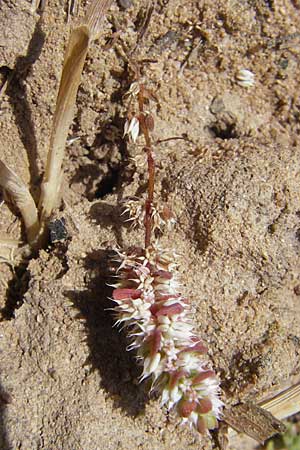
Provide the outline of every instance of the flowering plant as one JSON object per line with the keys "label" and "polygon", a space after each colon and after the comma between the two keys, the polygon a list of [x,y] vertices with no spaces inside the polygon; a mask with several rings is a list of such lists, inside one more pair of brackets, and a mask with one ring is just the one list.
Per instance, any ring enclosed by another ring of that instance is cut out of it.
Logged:
{"label": "flowering plant", "polygon": [[[173,251],[163,248],[158,241],[151,243],[151,230],[156,229],[162,230],[163,226],[175,221],[171,214],[162,215],[158,220],[159,210],[154,204],[154,159],[147,121],[150,113],[145,114],[144,109],[145,98],[149,98],[148,92],[143,85],[138,86],[134,83],[134,95],[138,95],[139,114],[135,116],[135,129],[142,130],[146,143],[145,150],[147,154],[149,176],[148,193],[144,209],[139,205],[135,208],[131,199],[126,211],[134,211],[131,218],[145,225],[145,247],[131,247],[124,252],[117,251],[119,267],[117,271],[117,281],[113,286],[112,300],[116,303],[115,311],[118,323],[127,329],[130,340],[129,350],[135,349],[137,356],[143,367],[141,379],[152,377],[154,387],[162,393],[162,404],[166,404],[169,409],[174,408],[183,421],[195,426],[198,431],[202,433],[217,426],[223,404],[219,397],[220,393],[219,382],[206,357],[207,348],[195,333],[188,300],[179,291],[177,254]],[[125,134],[129,132],[128,122],[125,123]]]}

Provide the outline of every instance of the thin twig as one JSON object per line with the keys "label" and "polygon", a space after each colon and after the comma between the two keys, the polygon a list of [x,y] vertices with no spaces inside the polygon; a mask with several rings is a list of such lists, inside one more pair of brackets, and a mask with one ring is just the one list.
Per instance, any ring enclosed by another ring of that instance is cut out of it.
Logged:
{"label": "thin twig", "polygon": [[154,11],[156,3],[156,1],[149,1],[146,13],[142,24],[139,30],[137,38],[136,44],[130,52],[128,57],[132,57],[132,56],[135,52],[145,36],[151,20],[152,15]]}
{"label": "thin twig", "polygon": [[175,137],[171,137],[163,139],[162,139],[155,141],[155,144],[159,144],[167,142],[174,140],[185,140],[183,141],[187,142],[191,144],[194,144],[194,142],[185,136],[173,136]]}
{"label": "thin twig", "polygon": [[145,249],[150,245],[151,241],[152,223],[152,219],[151,215],[154,196],[155,172],[155,166],[154,157],[153,153],[151,140],[148,128],[146,122],[146,117],[144,113],[144,88],[141,84],[138,96],[139,109],[140,113],[139,118],[140,127],[145,139],[146,144],[145,151],[147,152],[148,172],[148,197],[145,204]]}
{"label": "thin twig", "polygon": [[144,37],[149,26],[150,22],[155,6],[155,3],[157,2],[149,2],[146,14],[145,15],[143,23],[139,31],[137,42],[140,43],[141,41]]}

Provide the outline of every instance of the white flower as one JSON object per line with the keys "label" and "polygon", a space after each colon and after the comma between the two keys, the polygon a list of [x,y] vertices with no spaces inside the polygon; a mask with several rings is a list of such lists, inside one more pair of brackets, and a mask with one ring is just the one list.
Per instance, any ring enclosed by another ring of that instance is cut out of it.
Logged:
{"label": "white flower", "polygon": [[242,87],[248,88],[254,86],[255,82],[255,77],[254,73],[246,69],[241,69],[237,72],[236,77],[237,83]]}
{"label": "white flower", "polygon": [[144,219],[145,213],[144,203],[145,203],[143,199],[141,200],[137,198],[128,198],[123,200],[124,210],[121,215],[122,215],[126,214],[128,218],[124,221],[128,222],[132,222],[132,226],[135,227],[139,226],[142,227],[144,223]]}
{"label": "white flower", "polygon": [[134,81],[136,82],[131,83],[131,84],[128,91],[127,92],[124,97],[133,97],[137,96],[140,90],[140,86],[138,82]]}
{"label": "white flower", "polygon": [[[124,206],[124,210],[121,215],[127,214],[129,217],[125,220],[132,222],[133,227],[140,227],[144,226],[145,218],[145,198],[128,198],[123,201]],[[171,212],[164,203],[160,204],[153,203],[151,206],[151,215],[153,230],[159,230],[161,233],[165,227],[169,230],[172,229],[176,222],[175,218]]]}
{"label": "white flower", "polygon": [[127,119],[124,126],[124,132],[123,137],[125,137],[125,135],[129,135],[133,142],[137,142],[136,141],[139,135],[139,120],[135,117],[134,117],[130,120]]}

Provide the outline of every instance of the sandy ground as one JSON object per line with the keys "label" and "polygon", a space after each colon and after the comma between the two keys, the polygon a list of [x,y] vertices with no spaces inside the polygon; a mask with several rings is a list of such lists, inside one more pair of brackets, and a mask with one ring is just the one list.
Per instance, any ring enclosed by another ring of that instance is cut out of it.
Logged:
{"label": "sandy ground", "polygon": [[[1,377],[0,402],[0,450],[99,450],[134,449],[153,450],[212,449],[211,441],[180,425],[173,414],[160,407],[159,399],[147,395],[147,382],[138,384],[140,370],[133,355],[126,352],[126,337],[114,327],[108,285],[113,247],[143,243],[143,230],[133,230],[120,219],[120,201],[129,196],[143,196],[147,180],[141,146],[127,143],[122,136],[126,107],[122,99],[130,83],[126,67],[128,55],[140,68],[144,82],[156,92],[160,103],[152,108],[155,119],[154,139],[185,136],[185,140],[169,141],[156,146],[158,173],[156,195],[168,202],[178,219],[175,231],[162,235],[165,246],[175,247],[180,255],[183,288],[192,303],[198,331],[210,349],[209,354],[219,375],[229,404],[248,399],[256,401],[300,378],[299,344],[300,340],[300,190],[299,186],[300,82],[300,26],[299,1],[227,0],[208,2],[189,0],[157,0],[148,30],[136,49],[139,28],[147,9],[148,1],[130,0],[113,4],[103,24],[103,33],[88,53],[64,165],[63,202],[55,216],[65,218],[68,238],[41,251],[38,256],[12,270],[7,264],[1,264],[0,303],[2,310],[0,349]],[[87,2],[80,2],[78,16],[66,22],[66,1],[49,0],[42,15],[31,12],[29,2],[24,0],[2,0],[0,4],[0,85],[10,76],[10,84],[0,99],[0,157],[26,181],[37,199],[44,168],[64,51],[72,23],[83,15]],[[1,236],[19,238],[24,236],[21,220],[12,208],[2,203],[0,219]],[[247,88],[237,85],[236,72],[247,68],[255,74],[255,86]],[[255,443],[249,440],[236,440],[229,445],[231,449],[254,449]],[[120,31],[120,37],[109,50],[104,48],[113,31]]]}

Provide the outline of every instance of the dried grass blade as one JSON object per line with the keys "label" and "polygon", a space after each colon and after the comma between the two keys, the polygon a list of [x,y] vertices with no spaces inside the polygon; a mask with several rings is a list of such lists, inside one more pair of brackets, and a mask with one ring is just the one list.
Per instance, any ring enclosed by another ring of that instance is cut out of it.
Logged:
{"label": "dried grass blade", "polygon": [[39,209],[41,213],[41,222],[45,221],[51,214],[56,204],[62,178],[62,164],[67,137],[69,128],[72,121],[75,102],[83,67],[87,52],[89,39],[88,31],[84,25],[73,30],[69,42],[65,59],[55,111],[49,149],[39,205]]}
{"label": "dried grass blade", "polygon": [[111,5],[113,0],[95,0],[90,6],[87,12],[84,22],[88,28],[90,32],[90,37],[92,41],[98,38],[100,30],[100,26],[106,12]]}
{"label": "dried grass blade", "polygon": [[278,433],[283,433],[285,430],[285,426],[269,412],[257,405],[250,403],[252,402],[247,402],[236,405],[229,409],[224,410],[223,420],[234,429],[238,432],[243,432],[257,441],[261,443]]}
{"label": "dried grass blade", "polygon": [[32,255],[32,248],[27,244],[21,241],[0,236],[0,263],[5,263],[9,265],[12,269],[16,266],[23,262]]}
{"label": "dried grass blade", "polygon": [[[270,399],[260,402],[259,406],[267,411],[272,414],[275,418],[279,420],[283,420],[295,414],[300,412],[300,382],[293,386],[281,392],[275,396]],[[229,428],[229,435],[231,436],[235,434],[236,432],[233,428]]]}
{"label": "dried grass blade", "polygon": [[100,29],[100,24],[106,10],[112,2],[112,0],[94,0],[89,9],[84,20],[83,24],[75,28],[71,34],[66,52],[54,117],[49,149],[45,173],[39,205],[39,209],[41,213],[41,221],[44,222],[50,215],[57,201],[62,177],[62,165],[68,132],[71,123],[73,118],[74,108],[77,93],[86,56],[90,42],[97,37]]}
{"label": "dried grass blade", "polygon": [[276,418],[280,419],[284,419],[299,412],[300,410],[300,383],[297,384],[278,394],[271,399],[260,403],[260,406],[273,414]]}
{"label": "dried grass blade", "polygon": [[31,246],[35,244],[39,233],[39,222],[37,209],[34,201],[27,187],[19,177],[18,175],[14,173],[11,169],[0,160],[0,185],[10,196],[20,211],[24,221],[28,242]]}

